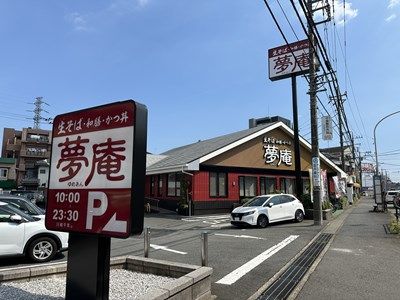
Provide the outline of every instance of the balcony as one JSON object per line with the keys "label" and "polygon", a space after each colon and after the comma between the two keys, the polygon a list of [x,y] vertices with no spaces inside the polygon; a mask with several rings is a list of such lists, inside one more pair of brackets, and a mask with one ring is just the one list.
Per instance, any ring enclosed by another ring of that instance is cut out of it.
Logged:
{"label": "balcony", "polygon": [[39,179],[37,178],[30,177],[26,177],[21,179],[21,184],[24,185],[35,186],[39,185]]}
{"label": "balcony", "polygon": [[20,151],[21,147],[21,144],[19,143],[17,144],[7,144],[6,147],[6,151]]}
{"label": "balcony", "polygon": [[26,161],[25,166],[26,169],[30,169],[35,168],[35,163],[31,162],[27,162]]}
{"label": "balcony", "polygon": [[50,158],[50,151],[35,151],[25,150],[21,150],[20,152],[20,156],[23,157],[27,157],[40,158],[44,159],[46,158]]}
{"label": "balcony", "polygon": [[35,138],[31,137],[27,137],[25,141],[23,141],[27,143],[42,144],[50,144],[50,139],[47,137],[42,137],[38,138],[34,137]]}

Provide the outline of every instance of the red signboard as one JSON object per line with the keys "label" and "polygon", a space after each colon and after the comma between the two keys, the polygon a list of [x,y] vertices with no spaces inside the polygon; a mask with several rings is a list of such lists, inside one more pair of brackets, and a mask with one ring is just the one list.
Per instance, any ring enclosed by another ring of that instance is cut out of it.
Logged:
{"label": "red signboard", "polygon": [[53,230],[86,233],[94,233],[114,237],[127,237],[132,233],[140,233],[143,226],[143,198],[145,163],[145,148],[147,119],[147,112],[144,106],[132,101],[125,101],[60,115],[55,118],[53,125],[52,151],[47,205],[46,210],[46,228]]}

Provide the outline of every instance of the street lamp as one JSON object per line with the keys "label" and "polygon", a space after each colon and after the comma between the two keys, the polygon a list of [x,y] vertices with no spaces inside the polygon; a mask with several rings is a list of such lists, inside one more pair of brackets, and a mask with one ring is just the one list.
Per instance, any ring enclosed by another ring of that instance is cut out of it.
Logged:
{"label": "street lamp", "polygon": [[[375,157],[376,165],[374,182],[374,193],[375,203],[378,205],[377,201],[378,199],[376,181],[377,179],[379,182],[379,187],[378,191],[381,192],[381,183],[379,177],[378,178],[379,173],[379,169],[378,154],[377,150],[376,133],[376,129],[379,124],[384,120],[389,117],[396,114],[400,113],[400,111],[396,111],[384,117],[378,121],[374,128],[374,137],[375,153]],[[381,199],[381,203],[379,203],[383,205],[384,208],[384,201],[385,200]]]}
{"label": "street lamp", "polygon": [[378,155],[377,151],[376,134],[376,129],[379,124],[384,120],[389,117],[396,114],[400,113],[400,111],[396,111],[384,117],[378,121],[374,128],[374,138],[375,152],[376,168],[375,173],[377,176],[379,172]]}

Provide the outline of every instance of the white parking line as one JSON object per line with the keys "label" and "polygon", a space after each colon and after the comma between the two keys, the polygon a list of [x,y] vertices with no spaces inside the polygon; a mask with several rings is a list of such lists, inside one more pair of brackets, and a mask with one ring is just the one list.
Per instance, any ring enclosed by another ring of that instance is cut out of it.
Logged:
{"label": "white parking line", "polygon": [[150,243],[150,247],[156,250],[162,250],[175,253],[185,255],[188,253],[186,252],[179,251],[177,250],[167,248],[169,247],[159,245],[151,244]]}
{"label": "white parking line", "polygon": [[204,224],[206,224],[211,227],[224,227],[231,226],[230,222],[228,223],[226,222],[231,220],[229,215],[217,215],[215,216],[199,216],[186,218],[182,218],[181,220],[187,222],[200,222]]}
{"label": "white parking line", "polygon": [[256,236],[242,235],[237,235],[225,234],[221,234],[217,233],[213,235],[220,236],[232,237],[239,238],[255,239],[260,240],[265,240],[265,238],[255,237]]}
{"label": "white parking line", "polygon": [[219,224],[215,224],[210,226],[210,227],[215,228],[230,227],[232,227],[231,223],[223,223]]}
{"label": "white parking line", "polygon": [[298,238],[298,235],[292,235],[287,238],[281,242],[268,249],[243,265],[230,273],[215,283],[217,283],[226,285],[230,285],[234,283],[246,274],[259,265],[267,259],[282,249],[293,241]]}

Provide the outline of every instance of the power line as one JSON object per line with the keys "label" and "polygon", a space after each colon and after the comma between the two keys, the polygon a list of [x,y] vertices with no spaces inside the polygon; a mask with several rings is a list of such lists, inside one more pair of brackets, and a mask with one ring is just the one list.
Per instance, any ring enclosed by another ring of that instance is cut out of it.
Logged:
{"label": "power line", "polygon": [[291,29],[295,36],[298,41],[299,39],[293,27],[286,14],[279,0],[276,0],[279,6],[280,7],[283,14]]}
{"label": "power line", "polygon": [[[342,113],[345,125],[347,129],[347,133],[350,139],[350,129],[348,125],[347,120],[343,106],[340,100],[341,96],[339,85],[336,75],[333,71],[330,64],[326,49],[324,45],[315,23],[308,16],[309,13],[302,1],[302,0],[298,1],[305,15],[310,26],[312,31],[317,38],[317,46],[320,50],[323,57],[324,55],[324,61],[329,71],[327,72],[322,64],[319,64],[323,70],[323,76],[325,76],[332,96],[336,95],[336,103],[337,111]],[[293,7],[304,31],[309,39],[307,31],[303,23],[303,21],[295,5],[293,0],[291,0],[292,7]],[[317,53],[317,52],[313,45],[312,45],[314,52]],[[328,77],[328,74],[329,74],[332,79],[331,81]],[[334,93],[331,83],[333,84],[335,92]],[[318,60],[321,61],[317,55]]]}

